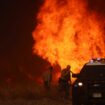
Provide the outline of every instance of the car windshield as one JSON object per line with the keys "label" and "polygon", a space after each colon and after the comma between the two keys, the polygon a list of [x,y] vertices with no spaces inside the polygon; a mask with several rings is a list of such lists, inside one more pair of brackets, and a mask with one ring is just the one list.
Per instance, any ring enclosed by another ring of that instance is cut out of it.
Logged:
{"label": "car windshield", "polygon": [[88,80],[101,80],[105,79],[105,65],[85,65],[82,69],[80,73],[80,78]]}

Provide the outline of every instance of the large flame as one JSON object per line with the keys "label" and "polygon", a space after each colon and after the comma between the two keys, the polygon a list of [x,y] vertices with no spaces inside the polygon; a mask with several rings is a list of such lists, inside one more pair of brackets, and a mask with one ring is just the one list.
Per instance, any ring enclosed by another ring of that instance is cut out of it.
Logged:
{"label": "large flame", "polygon": [[34,47],[33,48],[33,52],[37,54],[42,57],[42,58],[47,60],[52,64],[59,64],[63,69],[66,65],[70,64],[73,72],[78,73],[84,64],[85,63],[90,59],[93,58],[101,57],[105,57],[105,38],[103,34],[103,29],[101,21],[98,21],[97,14],[93,12],[89,12],[87,6],[87,2],[84,0],[45,0],[45,1],[39,12],[37,17],[38,21],[38,23],[34,31],[33,32],[33,37],[35,41]]}

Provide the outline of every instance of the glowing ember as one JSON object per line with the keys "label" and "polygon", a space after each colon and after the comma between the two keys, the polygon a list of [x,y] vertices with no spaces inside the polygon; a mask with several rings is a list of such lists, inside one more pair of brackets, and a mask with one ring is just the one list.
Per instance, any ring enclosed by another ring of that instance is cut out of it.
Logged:
{"label": "glowing ember", "polygon": [[72,71],[76,73],[79,72],[82,67],[89,59],[99,57],[105,57],[105,38],[103,34],[102,26],[101,22],[99,22],[97,18],[97,14],[92,12],[89,12],[87,7],[87,3],[83,1],[86,1],[84,0],[45,0],[45,1],[37,17],[38,21],[38,22],[37,26],[33,32],[33,37],[35,41],[34,47],[33,48],[33,52],[37,54],[42,57],[42,58],[47,60],[52,64],[58,64],[62,67],[60,68],[66,67],[66,65],[70,64],[72,68]]}

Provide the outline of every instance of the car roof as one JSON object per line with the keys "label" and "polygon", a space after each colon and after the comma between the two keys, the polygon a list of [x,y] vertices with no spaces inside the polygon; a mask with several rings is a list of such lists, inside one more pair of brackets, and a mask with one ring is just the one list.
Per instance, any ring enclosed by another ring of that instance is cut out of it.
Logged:
{"label": "car roof", "polygon": [[98,58],[96,59],[92,59],[87,63],[85,64],[88,65],[92,66],[97,65],[105,65],[105,58],[99,58],[101,59]]}
{"label": "car roof", "polygon": [[90,66],[99,65],[105,65],[105,63],[97,62],[89,63],[91,62],[85,64],[88,66],[89,64]]}

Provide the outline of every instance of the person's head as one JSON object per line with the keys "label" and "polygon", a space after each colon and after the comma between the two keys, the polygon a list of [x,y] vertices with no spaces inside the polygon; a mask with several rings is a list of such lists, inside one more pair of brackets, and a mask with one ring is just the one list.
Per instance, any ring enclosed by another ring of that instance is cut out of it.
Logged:
{"label": "person's head", "polygon": [[69,65],[67,65],[67,69],[70,70],[71,66]]}

